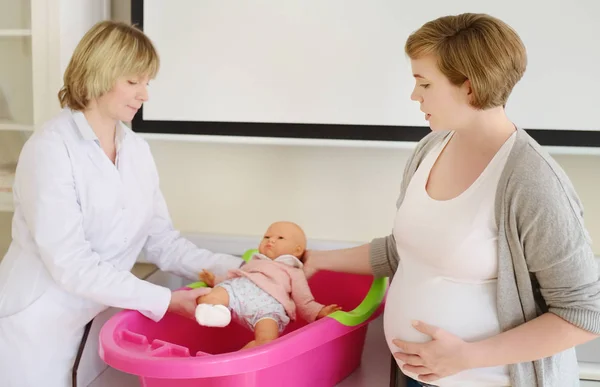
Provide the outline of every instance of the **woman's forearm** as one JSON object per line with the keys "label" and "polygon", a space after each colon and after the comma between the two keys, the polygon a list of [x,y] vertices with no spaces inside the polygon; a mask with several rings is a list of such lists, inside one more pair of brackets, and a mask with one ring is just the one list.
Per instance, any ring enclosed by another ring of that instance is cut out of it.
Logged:
{"label": "woman's forearm", "polygon": [[371,275],[373,274],[369,258],[370,246],[368,243],[363,245],[351,248],[335,250],[325,250],[312,252],[311,260],[314,262],[316,270],[325,270],[343,272],[357,274]]}
{"label": "woman's forearm", "polygon": [[470,344],[472,348],[469,361],[472,365],[468,368],[477,368],[528,362],[551,356],[555,354],[597,338],[599,336],[582,329],[551,313],[545,313],[537,318],[510,330],[484,340]]}

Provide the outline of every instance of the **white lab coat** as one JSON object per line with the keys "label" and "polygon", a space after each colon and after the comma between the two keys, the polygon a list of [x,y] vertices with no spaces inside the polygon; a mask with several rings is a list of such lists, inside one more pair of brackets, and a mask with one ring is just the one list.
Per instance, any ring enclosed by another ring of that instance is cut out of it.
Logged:
{"label": "white lab coat", "polygon": [[15,208],[12,231],[13,240],[0,266],[0,387],[70,387],[73,363],[86,324],[108,306],[138,310],[156,322],[162,318],[170,301],[170,290],[136,278],[130,271],[140,253],[163,270],[194,280],[203,268],[225,275],[228,269],[237,268],[242,262],[241,258],[200,249],[180,236],[173,228],[159,185],[158,173],[148,145],[142,138],[121,123],[117,130],[117,161],[115,166],[103,152],[95,135],[82,113],[64,109],[58,116],[32,135],[23,148],[17,168],[14,187]]}

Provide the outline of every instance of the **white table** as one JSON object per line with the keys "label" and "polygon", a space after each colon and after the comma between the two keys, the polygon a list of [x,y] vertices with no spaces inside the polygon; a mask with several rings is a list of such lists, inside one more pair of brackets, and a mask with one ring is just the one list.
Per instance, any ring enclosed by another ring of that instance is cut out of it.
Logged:
{"label": "white table", "polygon": [[[361,366],[352,374],[336,387],[386,387],[390,385],[391,358],[384,337],[381,316],[369,325]],[[78,372],[78,387],[140,387],[137,377],[118,371],[107,366],[98,356],[98,333],[101,326],[108,318],[119,310],[113,309],[107,311],[96,319],[89,336],[80,364]],[[581,380],[581,387],[600,387],[600,339],[577,348],[579,360],[584,362],[581,366],[581,375],[587,379],[598,379],[597,381]],[[175,289],[185,285],[184,280],[163,272],[150,270],[148,266],[138,265],[138,275],[152,282]],[[400,381],[396,387],[403,387],[403,381]]]}

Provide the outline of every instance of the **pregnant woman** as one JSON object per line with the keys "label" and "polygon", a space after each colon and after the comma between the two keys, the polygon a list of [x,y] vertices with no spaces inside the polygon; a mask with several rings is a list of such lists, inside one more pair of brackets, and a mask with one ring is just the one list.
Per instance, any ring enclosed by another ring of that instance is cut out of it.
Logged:
{"label": "pregnant woman", "polygon": [[432,130],[418,145],[406,165],[392,234],[355,248],[335,251],[309,251],[305,258],[307,274],[321,269],[393,277],[384,314],[385,335],[390,348],[403,372],[423,385],[446,386],[494,386],[539,387],[580,385],[574,347],[597,337],[600,332],[600,287],[598,269],[583,220],[581,203],[568,178],[558,165],[530,136],[506,117],[505,106],[512,89],[524,74],[527,60],[525,47],[516,32],[502,21],[485,14],[463,14],[444,17],[428,22],[408,38],[405,47],[416,83],[411,98],[419,104]]}

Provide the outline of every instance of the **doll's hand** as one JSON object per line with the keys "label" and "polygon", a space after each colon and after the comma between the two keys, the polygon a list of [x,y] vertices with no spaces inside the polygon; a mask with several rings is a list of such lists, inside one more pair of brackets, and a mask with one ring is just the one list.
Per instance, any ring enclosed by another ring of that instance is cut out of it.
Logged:
{"label": "doll's hand", "polygon": [[199,277],[200,281],[204,282],[208,287],[214,287],[215,283],[215,275],[209,271],[205,270],[203,270],[199,275]]}
{"label": "doll's hand", "polygon": [[321,310],[320,310],[317,316],[317,320],[318,319],[322,318],[332,313],[343,309],[339,306],[335,304],[334,304],[323,307]]}

